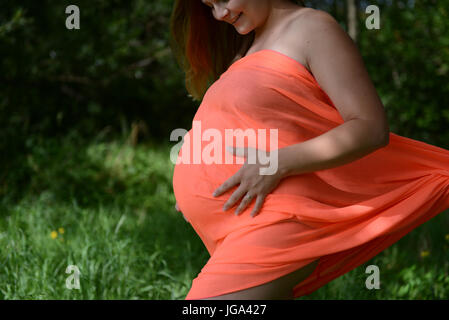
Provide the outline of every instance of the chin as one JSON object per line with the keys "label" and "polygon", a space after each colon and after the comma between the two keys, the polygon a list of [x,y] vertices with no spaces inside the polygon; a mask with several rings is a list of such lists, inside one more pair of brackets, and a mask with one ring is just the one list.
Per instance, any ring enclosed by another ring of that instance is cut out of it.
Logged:
{"label": "chin", "polygon": [[242,28],[234,27],[236,31],[237,32],[242,35],[246,35],[253,31],[252,29],[248,28]]}
{"label": "chin", "polygon": [[252,30],[244,32],[239,32],[241,31],[236,30],[239,34],[244,35],[246,35],[250,33],[251,31]]}

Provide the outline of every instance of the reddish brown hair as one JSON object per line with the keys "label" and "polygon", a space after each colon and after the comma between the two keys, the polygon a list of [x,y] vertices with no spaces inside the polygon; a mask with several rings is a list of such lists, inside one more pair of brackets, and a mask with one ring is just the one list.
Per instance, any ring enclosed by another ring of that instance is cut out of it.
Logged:
{"label": "reddish brown hair", "polygon": [[[193,100],[201,101],[209,86],[219,78],[222,73],[226,70],[239,51],[243,49],[243,54],[247,51],[252,43],[255,35],[253,31],[245,35],[240,35],[231,24],[216,20],[211,13],[210,9],[199,0],[175,0],[174,5],[170,19],[170,46],[175,57],[185,74],[185,84],[186,88]],[[304,6],[303,0],[296,0],[295,2]]]}

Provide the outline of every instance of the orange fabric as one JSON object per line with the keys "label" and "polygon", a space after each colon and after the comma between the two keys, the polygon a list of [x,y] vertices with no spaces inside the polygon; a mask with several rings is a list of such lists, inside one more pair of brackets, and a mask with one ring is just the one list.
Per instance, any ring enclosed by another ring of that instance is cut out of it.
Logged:
{"label": "orange fabric", "polygon": [[[242,164],[226,164],[224,156],[226,152],[223,139],[222,164],[176,164],[173,177],[173,188],[179,207],[203,242],[211,257],[193,282],[186,299],[199,299],[216,296],[260,285],[292,272],[320,258],[319,264],[313,274],[293,288],[295,298],[308,294],[366,262],[426,221],[449,208],[449,151],[426,143],[391,133],[389,145],[351,163],[338,167],[285,178],[265,199],[263,207],[256,217],[249,217],[256,199],[238,216],[234,216],[236,206],[223,213],[222,207],[238,186],[215,198],[211,193],[241,168]],[[225,137],[224,129],[268,129],[278,129],[278,148],[299,143],[322,134],[344,122],[335,106],[306,68],[295,60],[279,52],[266,49],[246,56],[232,64],[208,90],[193,120],[201,122],[201,132],[214,127]],[[193,160],[193,145],[185,140],[177,159],[189,151]],[[203,138],[201,150],[208,144]],[[266,150],[270,150],[268,137]],[[188,135],[193,134],[193,125]]]}

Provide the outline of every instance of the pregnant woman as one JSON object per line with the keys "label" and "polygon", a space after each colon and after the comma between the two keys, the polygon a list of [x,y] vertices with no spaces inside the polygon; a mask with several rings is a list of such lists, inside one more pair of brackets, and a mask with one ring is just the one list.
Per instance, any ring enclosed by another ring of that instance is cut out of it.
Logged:
{"label": "pregnant woman", "polygon": [[[285,0],[176,0],[171,19],[172,49],[186,73],[186,86],[192,97],[201,102],[193,120],[192,129],[184,136],[173,177],[173,186],[177,208],[198,234],[210,254],[210,258],[193,282],[186,299],[292,299],[308,294],[366,262],[426,221],[449,208],[449,151],[390,132],[383,106],[365,68],[357,47],[332,16],[322,11],[304,7],[304,3]],[[277,161],[272,174],[261,174],[259,169],[268,167],[261,157],[248,161],[254,149]],[[246,139],[226,140],[229,130],[234,132],[248,132]],[[258,139],[249,139],[254,132]],[[266,144],[259,144],[265,138]]]}

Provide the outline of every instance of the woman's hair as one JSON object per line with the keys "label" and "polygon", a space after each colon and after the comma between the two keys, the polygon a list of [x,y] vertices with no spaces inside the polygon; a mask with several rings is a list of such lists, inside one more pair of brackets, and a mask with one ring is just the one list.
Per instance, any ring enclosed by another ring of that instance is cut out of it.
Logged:
{"label": "woman's hair", "polygon": [[[242,50],[247,51],[251,45],[254,39],[254,30],[246,35],[240,35],[231,24],[222,22],[215,19],[212,14],[209,7],[205,5],[199,0],[175,0],[174,6],[170,18],[170,47],[175,57],[179,64],[185,72],[185,82],[186,88],[190,96],[195,100],[200,101],[211,84],[218,79],[221,74],[227,69],[234,58]],[[289,0],[295,3],[305,6],[303,1],[299,0]]]}

